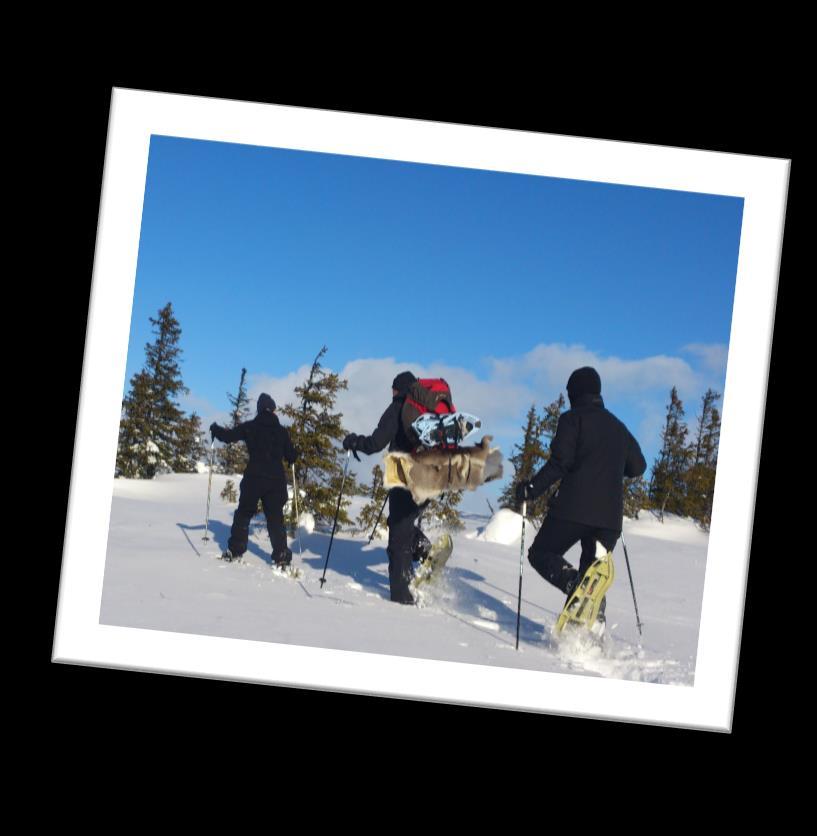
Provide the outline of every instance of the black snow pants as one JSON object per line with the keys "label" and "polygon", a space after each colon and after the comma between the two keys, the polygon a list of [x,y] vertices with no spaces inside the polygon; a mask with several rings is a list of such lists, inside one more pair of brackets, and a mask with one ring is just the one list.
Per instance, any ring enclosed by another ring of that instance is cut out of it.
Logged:
{"label": "black snow pants", "polygon": [[388,527],[389,535],[387,551],[389,561],[390,598],[394,602],[411,605],[414,601],[409,586],[413,575],[412,560],[417,559],[427,553],[430,543],[415,525],[422,508],[415,503],[409,491],[399,488],[393,488],[389,493],[389,506]]}
{"label": "black snow pants", "polygon": [[241,482],[239,504],[234,516],[228,547],[233,556],[239,557],[247,550],[250,522],[257,509],[258,501],[261,501],[273,550],[273,559],[287,551],[287,543],[283,517],[283,508],[287,500],[287,489],[284,481],[259,476],[245,475]]}
{"label": "black snow pants", "polygon": [[[528,553],[528,560],[536,571],[545,579],[567,595],[576,580],[580,579],[595,559],[595,546],[597,539],[611,552],[622,532],[554,518],[548,516],[536,536]],[[564,555],[576,542],[581,542],[581,556],[578,570],[565,560]]]}

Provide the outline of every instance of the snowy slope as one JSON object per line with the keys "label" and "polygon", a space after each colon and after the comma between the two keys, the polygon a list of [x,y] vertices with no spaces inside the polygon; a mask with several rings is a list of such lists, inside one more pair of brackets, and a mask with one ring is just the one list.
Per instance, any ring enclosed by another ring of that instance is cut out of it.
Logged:
{"label": "snowy slope", "polygon": [[[216,559],[226,545],[235,505],[226,505],[219,496],[227,477],[214,474],[210,513],[210,542],[203,541],[208,474],[165,475],[149,481],[115,479],[100,619],[103,624],[535,670],[576,673],[675,685],[693,685],[708,537],[688,521],[669,518],[663,525],[644,513],[642,520],[625,521],[625,532],[644,630],[640,643],[621,544],[614,553],[618,579],[608,594],[608,630],[611,640],[605,652],[555,644],[549,633],[563,603],[563,595],[547,584],[524,562],[520,651],[514,650],[520,558],[521,517],[504,510],[493,518],[468,517],[466,531],[455,535],[455,549],[441,583],[427,594],[420,607],[404,607],[388,601],[387,558],[383,539],[367,545],[368,533],[336,535],[324,588],[319,587],[329,540],[328,533],[304,530],[290,545],[304,574],[300,581],[281,577],[269,570],[270,543],[262,517],[254,519],[248,551],[242,563],[226,564]],[[526,550],[536,533],[526,526]],[[578,546],[566,556],[576,565]]]}

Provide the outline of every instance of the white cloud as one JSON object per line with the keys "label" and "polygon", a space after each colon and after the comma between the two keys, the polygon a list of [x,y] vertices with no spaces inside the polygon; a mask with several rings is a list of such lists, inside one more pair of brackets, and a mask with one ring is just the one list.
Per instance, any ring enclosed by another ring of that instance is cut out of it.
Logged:
{"label": "white cloud", "polygon": [[195,393],[190,392],[179,398],[179,405],[182,410],[187,413],[191,413],[195,412],[199,417],[202,436],[209,444],[210,438],[208,428],[213,421],[225,423],[225,416],[221,414],[217,410],[208,399],[196,395]]}
{"label": "white cloud", "polygon": [[[338,395],[337,408],[342,413],[344,426],[351,432],[371,433],[391,400],[391,382],[398,373],[408,369],[419,377],[444,377],[451,386],[456,406],[482,417],[484,431],[509,450],[519,433],[527,409],[534,403],[540,407],[564,393],[570,372],[581,366],[590,365],[599,370],[603,383],[603,396],[612,400],[637,396],[637,408],[650,427],[661,416],[669,388],[675,384],[680,391],[697,392],[700,382],[694,370],[683,359],[661,355],[633,360],[602,356],[581,345],[541,344],[520,357],[488,359],[487,374],[481,377],[469,370],[440,363],[424,365],[408,359],[382,358],[362,358],[350,362],[338,372],[350,385]],[[253,400],[263,391],[267,392],[281,405],[295,400],[294,389],[308,377],[309,365],[280,377],[260,375],[251,378],[249,390]],[[661,429],[650,431],[652,437]]]}
{"label": "white cloud", "polygon": [[[665,398],[664,403],[656,399],[639,401],[638,410],[642,417],[634,432],[643,451],[647,451],[651,449],[659,450],[661,446],[661,433],[664,427],[666,416],[666,403],[669,398]],[[648,469],[653,464],[648,455],[647,459]]]}
{"label": "white cloud", "polygon": [[[417,377],[444,377],[451,387],[455,405],[480,417],[486,434],[497,436],[516,434],[519,422],[517,415],[533,402],[542,398],[521,381],[481,380],[472,372],[461,368],[440,364],[425,365],[408,360],[397,361],[393,358],[366,358],[352,361],[339,371],[340,376],[348,381],[348,389],[338,394],[337,409],[344,414],[343,424],[351,432],[369,434],[373,431],[383,412],[391,402],[391,384],[396,375],[410,369]],[[282,377],[259,376],[253,379],[251,388],[254,398],[262,391],[266,391],[280,404],[294,401],[294,389],[308,377],[309,367],[304,365],[297,371]]]}
{"label": "white cloud", "polygon": [[529,380],[538,392],[566,392],[566,383],[572,371],[583,366],[593,366],[599,373],[602,380],[602,395],[612,398],[655,390],[669,390],[673,384],[682,389],[695,389],[698,384],[696,374],[687,362],[680,358],[660,355],[628,361],[617,357],[603,357],[582,345],[540,344],[526,354],[516,358],[490,359],[492,373],[503,380]]}
{"label": "white cloud", "polygon": [[[343,415],[343,424],[348,432],[371,434],[391,400],[391,383],[398,373],[409,370],[419,377],[442,377],[449,381],[457,408],[476,414],[482,419],[484,434],[491,434],[507,459],[519,438],[527,409],[534,403],[539,409],[565,392],[567,379],[574,369],[588,365],[598,369],[603,383],[602,394],[608,402],[627,405],[628,419],[646,454],[660,445],[660,434],[670,387],[677,386],[684,400],[698,397],[705,389],[711,374],[698,372],[683,358],[659,355],[631,360],[602,356],[582,345],[540,344],[524,355],[507,358],[489,358],[482,376],[467,369],[440,363],[424,365],[410,359],[364,358],[353,360],[337,371],[348,381],[348,389],[339,393],[336,407]],[[268,392],[279,405],[295,402],[294,389],[308,378],[310,366],[306,364],[284,376],[255,375],[250,378],[248,389],[253,404],[261,392]],[[367,480],[376,457],[364,458],[362,464],[352,463],[360,478]],[[690,352],[715,363],[719,355],[717,345]]]}
{"label": "white cloud", "polygon": [[728,351],[728,345],[720,343],[710,344],[693,343],[684,346],[682,350],[699,358],[702,362],[705,369],[709,372],[720,375],[725,375],[727,363]]}
{"label": "white cloud", "polygon": [[206,414],[211,414],[215,412],[214,408],[208,399],[197,396],[191,392],[179,398],[179,405],[182,410],[188,413],[195,413],[201,417]]}
{"label": "white cloud", "polygon": [[251,406],[251,413],[255,414],[255,405],[258,397],[263,393],[270,394],[279,409],[287,402],[295,402],[295,388],[305,382],[309,374],[311,364],[306,364],[282,377],[276,377],[260,374],[250,374],[247,386],[247,392]]}

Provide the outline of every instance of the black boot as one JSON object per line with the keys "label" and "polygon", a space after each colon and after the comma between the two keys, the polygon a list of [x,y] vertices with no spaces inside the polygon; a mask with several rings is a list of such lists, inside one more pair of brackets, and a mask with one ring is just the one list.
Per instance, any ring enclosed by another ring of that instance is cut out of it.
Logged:
{"label": "black boot", "polygon": [[424,562],[428,557],[432,547],[432,543],[422,532],[419,528],[416,528],[412,543],[412,561]]}
{"label": "black boot", "polygon": [[287,548],[282,552],[272,554],[272,561],[273,565],[281,567],[289,565],[292,560],[292,553],[290,549]]}
{"label": "black boot", "polygon": [[277,554],[273,553],[272,558],[272,564],[277,567],[283,568],[291,564],[292,558],[292,551],[287,548],[283,553]]}
{"label": "black boot", "polygon": [[566,595],[566,604],[572,595],[581,579],[581,576],[578,570],[572,569],[570,573],[566,573],[567,577],[563,590]]}

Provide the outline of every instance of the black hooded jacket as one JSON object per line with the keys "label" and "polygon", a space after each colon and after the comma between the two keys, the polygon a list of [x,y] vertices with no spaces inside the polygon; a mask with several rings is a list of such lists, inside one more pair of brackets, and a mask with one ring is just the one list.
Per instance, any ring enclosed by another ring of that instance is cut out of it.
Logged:
{"label": "black hooded jacket", "polygon": [[396,392],[391,403],[383,413],[377,427],[370,436],[357,436],[355,444],[357,450],[368,455],[379,452],[388,445],[390,451],[413,452],[416,447],[416,441],[411,440],[407,435],[401,419],[402,411],[406,398],[411,386],[417,379],[410,371],[404,371],[396,376],[392,384],[393,392]]}
{"label": "black hooded jacket", "polygon": [[368,455],[382,451],[388,444],[389,451],[413,452],[416,446],[406,435],[401,419],[402,408],[405,401],[406,394],[398,394],[381,416],[378,425],[371,435],[358,437],[356,449]]}
{"label": "black hooded jacket", "polygon": [[281,425],[277,416],[269,411],[262,411],[253,419],[230,429],[217,426],[213,427],[213,434],[220,441],[228,443],[242,440],[246,443],[249,456],[249,461],[244,476],[256,476],[271,479],[285,483],[286,479],[282,461],[285,458],[290,465],[296,461],[297,455],[286,428]]}
{"label": "black hooded jacket", "polygon": [[555,497],[551,500],[548,515],[556,518],[617,531],[621,531],[623,512],[623,479],[640,476],[646,471],[646,462],[638,443],[623,423],[605,408],[601,395],[583,394],[571,402],[571,409],[560,416],[556,433],[551,443],[549,460],[532,480],[534,496],[540,496],[560,478],[561,484]]}

